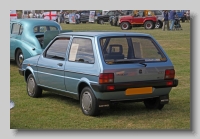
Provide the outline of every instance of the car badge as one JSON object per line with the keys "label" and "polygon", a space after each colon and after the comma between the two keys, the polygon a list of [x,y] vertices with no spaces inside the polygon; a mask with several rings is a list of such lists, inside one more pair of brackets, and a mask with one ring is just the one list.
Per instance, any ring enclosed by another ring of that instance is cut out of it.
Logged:
{"label": "car badge", "polygon": [[142,74],[142,69],[139,69],[139,73]]}

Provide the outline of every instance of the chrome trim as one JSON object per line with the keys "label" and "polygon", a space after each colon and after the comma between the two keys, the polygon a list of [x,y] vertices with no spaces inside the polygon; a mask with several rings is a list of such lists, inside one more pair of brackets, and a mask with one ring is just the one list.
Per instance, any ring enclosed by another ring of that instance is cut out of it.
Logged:
{"label": "chrome trim", "polygon": [[38,66],[37,64],[37,67],[42,68],[51,69],[56,70],[63,71],[65,70],[57,68],[53,68],[42,66]]}
{"label": "chrome trim", "polygon": [[49,75],[60,77],[64,78],[66,76],[64,76],[53,74],[43,72],[37,71],[37,73],[39,73]]}

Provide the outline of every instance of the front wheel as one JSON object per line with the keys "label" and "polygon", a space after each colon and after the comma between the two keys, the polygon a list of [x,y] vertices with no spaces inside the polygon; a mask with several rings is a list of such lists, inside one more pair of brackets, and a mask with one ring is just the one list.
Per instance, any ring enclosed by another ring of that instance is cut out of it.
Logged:
{"label": "front wheel", "polygon": [[31,74],[30,74],[27,79],[27,92],[30,97],[36,98],[41,96],[42,94],[42,89],[39,87],[38,87],[36,83],[33,75]]}
{"label": "front wheel", "polygon": [[23,54],[21,49],[18,49],[15,56],[15,60],[18,67],[21,68],[24,58]]}
{"label": "front wheel", "polygon": [[130,29],[130,24],[127,22],[122,22],[121,25],[120,25],[122,30],[126,30]]}
{"label": "front wheel", "polygon": [[81,93],[80,100],[80,105],[82,112],[86,115],[93,116],[97,116],[99,113],[98,103],[97,100],[92,91],[89,87],[85,87],[82,91]]}
{"label": "front wheel", "polygon": [[153,29],[155,27],[152,21],[146,21],[144,25],[145,29]]}

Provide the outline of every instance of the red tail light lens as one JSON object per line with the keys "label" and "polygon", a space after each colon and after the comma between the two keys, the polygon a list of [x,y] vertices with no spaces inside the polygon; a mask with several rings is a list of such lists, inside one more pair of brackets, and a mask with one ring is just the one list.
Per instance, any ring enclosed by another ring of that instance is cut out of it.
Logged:
{"label": "red tail light lens", "polygon": [[114,74],[112,73],[101,73],[99,76],[99,84],[112,83],[114,82]]}
{"label": "red tail light lens", "polygon": [[175,75],[175,70],[173,69],[168,69],[166,70],[165,71],[165,79],[174,79]]}

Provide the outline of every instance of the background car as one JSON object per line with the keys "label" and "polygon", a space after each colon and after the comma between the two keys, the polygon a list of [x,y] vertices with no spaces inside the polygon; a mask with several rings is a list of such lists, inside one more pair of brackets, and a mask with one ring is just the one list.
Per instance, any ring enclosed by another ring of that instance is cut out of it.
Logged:
{"label": "background car", "polygon": [[34,98],[41,97],[43,90],[49,90],[54,93],[75,99],[80,101],[80,107],[84,115],[94,116],[99,115],[100,110],[104,108],[109,108],[113,102],[123,102],[127,101],[140,102],[144,102],[145,107],[148,109],[157,109],[161,110],[169,101],[169,94],[172,88],[178,86],[178,81],[175,77],[175,69],[170,59],[161,46],[152,36],[148,34],[125,32],[68,32],[59,34],[52,40],[41,54],[27,59],[23,61],[22,68],[19,69],[19,73],[24,77],[27,89],[27,93],[29,96]]}
{"label": "background car", "polygon": [[43,44],[44,40],[44,33],[47,31],[51,31],[62,30],[61,26],[56,22],[54,21],[42,19],[32,18],[33,19],[28,18],[30,19],[18,19],[10,21],[10,60],[15,60],[18,67],[21,67],[23,60],[36,55],[41,54],[41,53],[46,46]]}
{"label": "background car", "polygon": [[104,24],[104,22],[109,22],[110,17],[113,16],[123,15],[125,14],[118,10],[111,10],[109,11],[103,15],[98,16],[97,19],[97,23],[100,24]]}
{"label": "background car", "polygon": [[157,17],[157,21],[155,25],[155,28],[162,28],[163,24],[162,18],[163,20],[164,17],[163,12],[160,10],[150,10],[154,13],[151,13]]}

